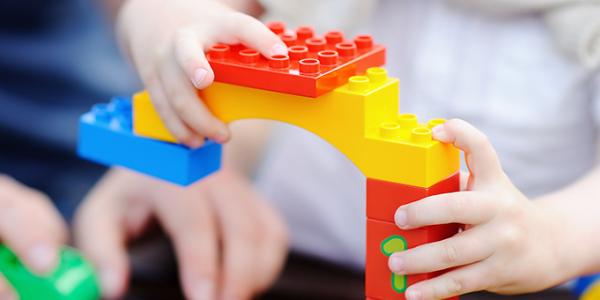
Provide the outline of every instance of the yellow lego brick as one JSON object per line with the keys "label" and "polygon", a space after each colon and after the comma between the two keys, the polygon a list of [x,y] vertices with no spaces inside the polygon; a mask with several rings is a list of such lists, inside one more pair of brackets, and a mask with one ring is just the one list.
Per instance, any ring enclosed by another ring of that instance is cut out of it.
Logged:
{"label": "yellow lego brick", "polygon": [[[459,153],[454,147],[442,144],[431,139],[431,132],[427,125],[419,124],[415,116],[408,114],[398,115],[398,79],[387,77],[385,70],[381,68],[370,68],[365,76],[353,76],[347,84],[317,98],[310,98],[216,82],[200,93],[200,97],[214,114],[226,123],[242,119],[269,119],[292,124],[312,132],[330,143],[348,157],[363,173],[366,177],[421,187],[428,187],[456,173],[459,168]],[[134,122],[134,126],[153,125],[146,128],[136,128],[135,132],[145,136],[157,138],[156,132],[164,133],[165,129],[156,113],[149,113],[145,110],[137,111],[137,107],[151,107],[151,102],[147,94],[143,93],[136,98],[137,104],[134,108],[134,115],[144,113],[143,122]],[[443,121],[435,120],[430,122],[432,126]]]}
{"label": "yellow lego brick", "polygon": [[133,132],[137,135],[151,138],[176,143],[177,141],[175,138],[168,130],[163,123],[148,96],[147,92],[143,91],[135,94],[132,100],[133,112]]}

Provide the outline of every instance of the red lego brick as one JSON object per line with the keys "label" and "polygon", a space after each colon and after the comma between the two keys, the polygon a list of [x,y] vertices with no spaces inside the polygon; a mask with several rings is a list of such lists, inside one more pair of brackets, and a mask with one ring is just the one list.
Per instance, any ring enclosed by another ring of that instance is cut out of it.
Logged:
{"label": "red lego brick", "polygon": [[239,44],[235,45],[216,44],[209,49],[207,57],[214,71],[216,81],[278,92],[310,97],[317,97],[346,83],[349,77],[365,72],[367,68],[385,65],[385,47],[375,44],[371,36],[365,35],[356,36],[353,40],[346,40],[342,32],[338,31],[330,31],[322,37],[317,37],[311,27],[306,26],[300,27],[294,32],[286,31],[285,24],[278,22],[267,25],[288,45],[289,54],[267,58],[261,55],[256,51]]}
{"label": "red lego brick", "polygon": [[[459,225],[454,224],[431,226],[419,229],[408,231],[400,230],[394,223],[370,219],[367,219],[367,247],[366,270],[366,296],[370,298],[379,299],[400,299],[405,300],[404,296],[402,286],[393,287],[393,275],[388,266],[388,257],[392,254],[385,252],[394,248],[385,249],[386,241],[400,238],[404,240],[407,248],[413,248],[420,245],[437,241],[450,237],[458,232]],[[405,288],[417,282],[432,278],[440,274],[440,272],[434,273],[406,276],[406,283]],[[402,282],[396,278],[396,283]]]}
{"label": "red lego brick", "polygon": [[367,179],[367,218],[390,222],[394,222],[394,214],[398,207],[421,199],[433,195],[452,192],[459,191],[460,187],[459,180],[461,175],[457,173],[448,178],[428,188],[417,187],[374,179]]}

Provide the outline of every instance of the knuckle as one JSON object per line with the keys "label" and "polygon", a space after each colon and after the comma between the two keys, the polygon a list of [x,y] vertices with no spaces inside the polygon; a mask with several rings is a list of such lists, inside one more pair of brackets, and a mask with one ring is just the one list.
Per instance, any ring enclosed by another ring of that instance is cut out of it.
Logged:
{"label": "knuckle", "polygon": [[186,98],[182,96],[178,90],[174,88],[168,88],[167,91],[168,96],[170,100],[172,106],[175,111],[181,114],[187,112],[189,108],[189,103],[186,99]]}
{"label": "knuckle", "polygon": [[499,235],[499,239],[505,246],[512,247],[516,247],[522,244],[526,237],[526,234],[523,229],[518,226],[514,225],[507,225],[502,228],[498,234]]}
{"label": "knuckle", "polygon": [[446,290],[444,295],[438,295],[441,297],[439,298],[444,297],[450,295],[458,295],[462,294],[465,290],[466,282],[463,278],[456,276],[452,276],[454,277],[450,277],[448,281],[446,286]]}
{"label": "knuckle", "polygon": [[449,265],[453,265],[457,263],[458,261],[458,250],[456,246],[453,242],[447,241],[448,242],[443,242],[442,247],[442,260],[445,264]]}
{"label": "knuckle", "polygon": [[470,206],[470,202],[468,197],[467,197],[462,193],[456,195],[452,201],[451,200],[449,205],[450,213],[455,216],[464,213],[465,209],[466,209]]}
{"label": "knuckle", "polygon": [[487,147],[491,144],[488,136],[485,134],[481,132],[478,132],[473,138],[473,146],[476,148]]}

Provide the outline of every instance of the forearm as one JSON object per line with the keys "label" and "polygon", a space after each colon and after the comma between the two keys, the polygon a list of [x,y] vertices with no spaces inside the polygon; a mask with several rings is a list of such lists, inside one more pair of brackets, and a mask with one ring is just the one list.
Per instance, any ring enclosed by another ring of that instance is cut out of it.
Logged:
{"label": "forearm", "polygon": [[558,238],[564,254],[565,267],[569,276],[575,276],[589,273],[600,272],[600,257],[597,252],[600,247],[600,166],[598,166],[584,177],[573,184],[559,191],[539,198],[536,203],[558,218],[556,222],[560,230]]}

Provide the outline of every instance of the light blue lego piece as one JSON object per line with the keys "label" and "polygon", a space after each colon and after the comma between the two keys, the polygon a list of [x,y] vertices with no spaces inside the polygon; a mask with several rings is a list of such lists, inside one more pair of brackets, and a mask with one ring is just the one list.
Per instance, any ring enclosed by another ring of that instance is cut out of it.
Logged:
{"label": "light blue lego piece", "polygon": [[81,157],[109,166],[117,165],[180,185],[189,185],[219,170],[221,165],[222,146],[209,140],[200,148],[192,149],[181,145],[140,137],[133,134],[132,129],[132,110],[130,98],[119,97],[106,104],[98,104],[93,107],[91,112],[84,114],[80,119],[80,126],[78,152]]}

